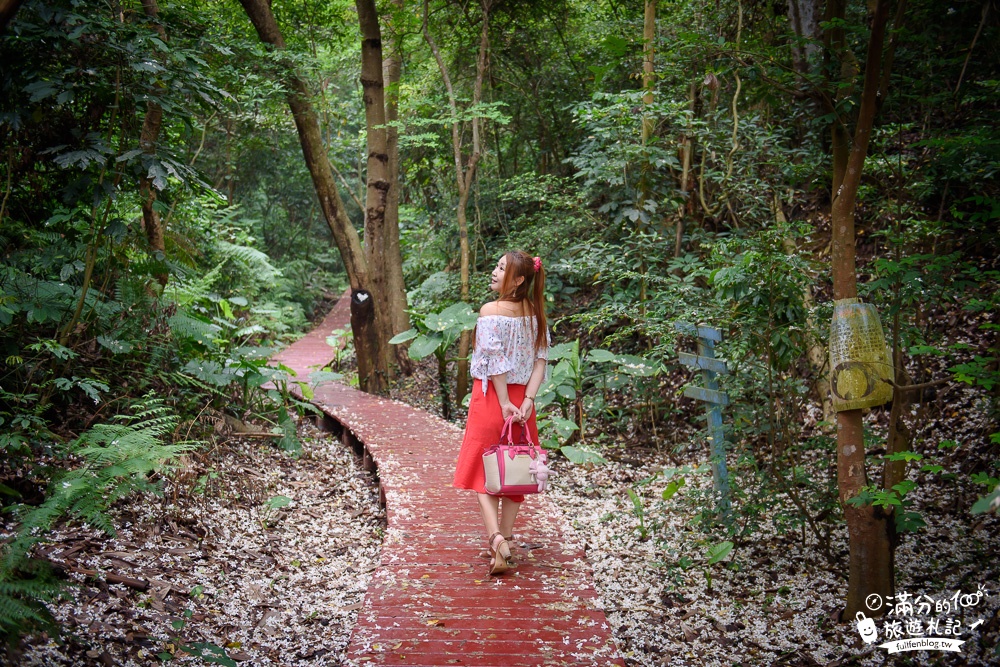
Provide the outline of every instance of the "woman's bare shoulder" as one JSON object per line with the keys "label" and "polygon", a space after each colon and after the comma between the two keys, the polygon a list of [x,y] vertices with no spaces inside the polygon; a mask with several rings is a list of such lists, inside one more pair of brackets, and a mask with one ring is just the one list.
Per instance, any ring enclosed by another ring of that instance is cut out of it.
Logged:
{"label": "woman's bare shoulder", "polygon": [[499,309],[499,304],[495,301],[486,303],[482,306],[479,312],[480,316],[493,316],[502,314]]}
{"label": "woman's bare shoulder", "polygon": [[494,301],[483,305],[480,311],[480,316],[498,316],[515,318],[524,317],[531,314],[531,310],[530,305],[526,305],[526,302]]}

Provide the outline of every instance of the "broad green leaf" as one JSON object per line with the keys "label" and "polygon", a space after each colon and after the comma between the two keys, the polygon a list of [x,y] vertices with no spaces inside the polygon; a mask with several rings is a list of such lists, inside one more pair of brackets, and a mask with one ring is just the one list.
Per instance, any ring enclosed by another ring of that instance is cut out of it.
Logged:
{"label": "broad green leaf", "polygon": [[287,506],[291,503],[291,498],[282,495],[278,495],[270,498],[264,503],[267,508],[276,509]]}
{"label": "broad green leaf", "polygon": [[340,373],[329,371],[314,371],[309,374],[308,379],[313,388],[322,384],[330,382],[338,381],[343,379],[343,375]]}
{"label": "broad green leaf", "polygon": [[681,477],[668,483],[662,494],[663,500],[668,500],[674,496],[680,488],[682,488],[686,483],[685,478]]}
{"label": "broad green leaf", "polygon": [[712,565],[724,559],[732,550],[734,546],[733,542],[729,541],[725,541],[714,545],[707,550],[707,564]]}
{"label": "broad green leaf", "polygon": [[569,400],[576,400],[577,394],[574,388],[570,386],[566,385],[559,385],[557,388],[557,393],[561,396]]}
{"label": "broad green leaf", "polygon": [[458,302],[436,314],[429,314],[425,319],[424,324],[429,330],[443,332],[449,330],[464,331],[474,327],[478,317],[468,304],[463,302]]}
{"label": "broad green leaf", "polygon": [[396,335],[389,340],[389,344],[399,344],[413,339],[419,336],[419,332],[414,328],[407,330]]}
{"label": "broad green leaf", "polygon": [[566,343],[557,344],[550,347],[548,355],[549,360],[552,361],[571,358],[578,350],[578,341],[574,340]]}
{"label": "broad green leaf", "polygon": [[615,361],[618,356],[607,350],[601,349],[593,349],[588,352],[587,359],[588,361],[594,363],[603,363]]}
{"label": "broad green leaf", "polygon": [[408,355],[415,360],[420,360],[436,351],[443,341],[443,337],[439,334],[431,334],[429,335],[422,335],[415,339],[409,348]]}
{"label": "broad green leaf", "polygon": [[571,462],[575,464],[583,464],[588,463],[603,464],[608,461],[598,454],[588,450],[573,446],[563,446],[559,451]]}
{"label": "broad green leaf", "polygon": [[578,426],[574,421],[555,416],[550,417],[550,421],[560,436],[564,438],[569,436],[574,431],[578,430]]}
{"label": "broad green leaf", "polygon": [[997,512],[1000,508],[1000,486],[991,493],[977,500],[971,509],[972,514],[982,514],[990,511]]}

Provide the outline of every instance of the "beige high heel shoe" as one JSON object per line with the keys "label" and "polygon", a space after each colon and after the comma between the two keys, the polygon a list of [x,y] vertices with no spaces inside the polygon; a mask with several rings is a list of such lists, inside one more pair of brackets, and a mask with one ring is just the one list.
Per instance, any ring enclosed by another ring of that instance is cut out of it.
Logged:
{"label": "beige high heel shoe", "polygon": [[[495,554],[495,550],[490,543],[489,545],[488,543],[487,552],[481,554],[481,557],[489,559],[493,559]],[[514,539],[513,535],[508,535],[503,537],[507,543],[509,548],[516,546],[514,543]]]}
{"label": "beige high heel shoe", "polygon": [[[496,532],[489,537],[489,544],[490,548],[493,553],[489,575],[498,575],[516,567],[510,552],[510,548],[506,539],[500,532]],[[507,556],[501,552],[506,545]],[[500,540],[496,541],[499,536]]]}

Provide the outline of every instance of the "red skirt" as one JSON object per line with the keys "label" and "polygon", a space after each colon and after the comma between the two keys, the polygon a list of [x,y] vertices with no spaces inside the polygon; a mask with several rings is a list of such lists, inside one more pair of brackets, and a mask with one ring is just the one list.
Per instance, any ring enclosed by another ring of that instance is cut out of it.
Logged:
{"label": "red skirt", "polygon": [[[498,443],[504,422],[498,397],[491,381],[487,383],[487,392],[484,397],[481,380],[476,379],[473,384],[466,429],[457,462],[453,485],[457,488],[474,490],[479,493],[485,493],[485,475],[482,460],[482,456],[488,448]],[[520,406],[524,399],[526,385],[507,384],[509,400],[516,406]],[[526,423],[533,442],[539,443],[535,416],[534,412]],[[514,441],[519,442],[522,437],[522,426],[515,421],[513,428]],[[503,496],[517,503],[524,501],[524,495]]]}

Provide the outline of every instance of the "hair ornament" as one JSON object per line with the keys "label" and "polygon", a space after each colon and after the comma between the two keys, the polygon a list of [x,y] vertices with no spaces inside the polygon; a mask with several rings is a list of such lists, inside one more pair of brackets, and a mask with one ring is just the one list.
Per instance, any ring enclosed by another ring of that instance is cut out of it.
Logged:
{"label": "hair ornament", "polygon": [[538,272],[542,267],[542,262],[540,257],[536,256],[533,259],[533,263],[535,272]]}

